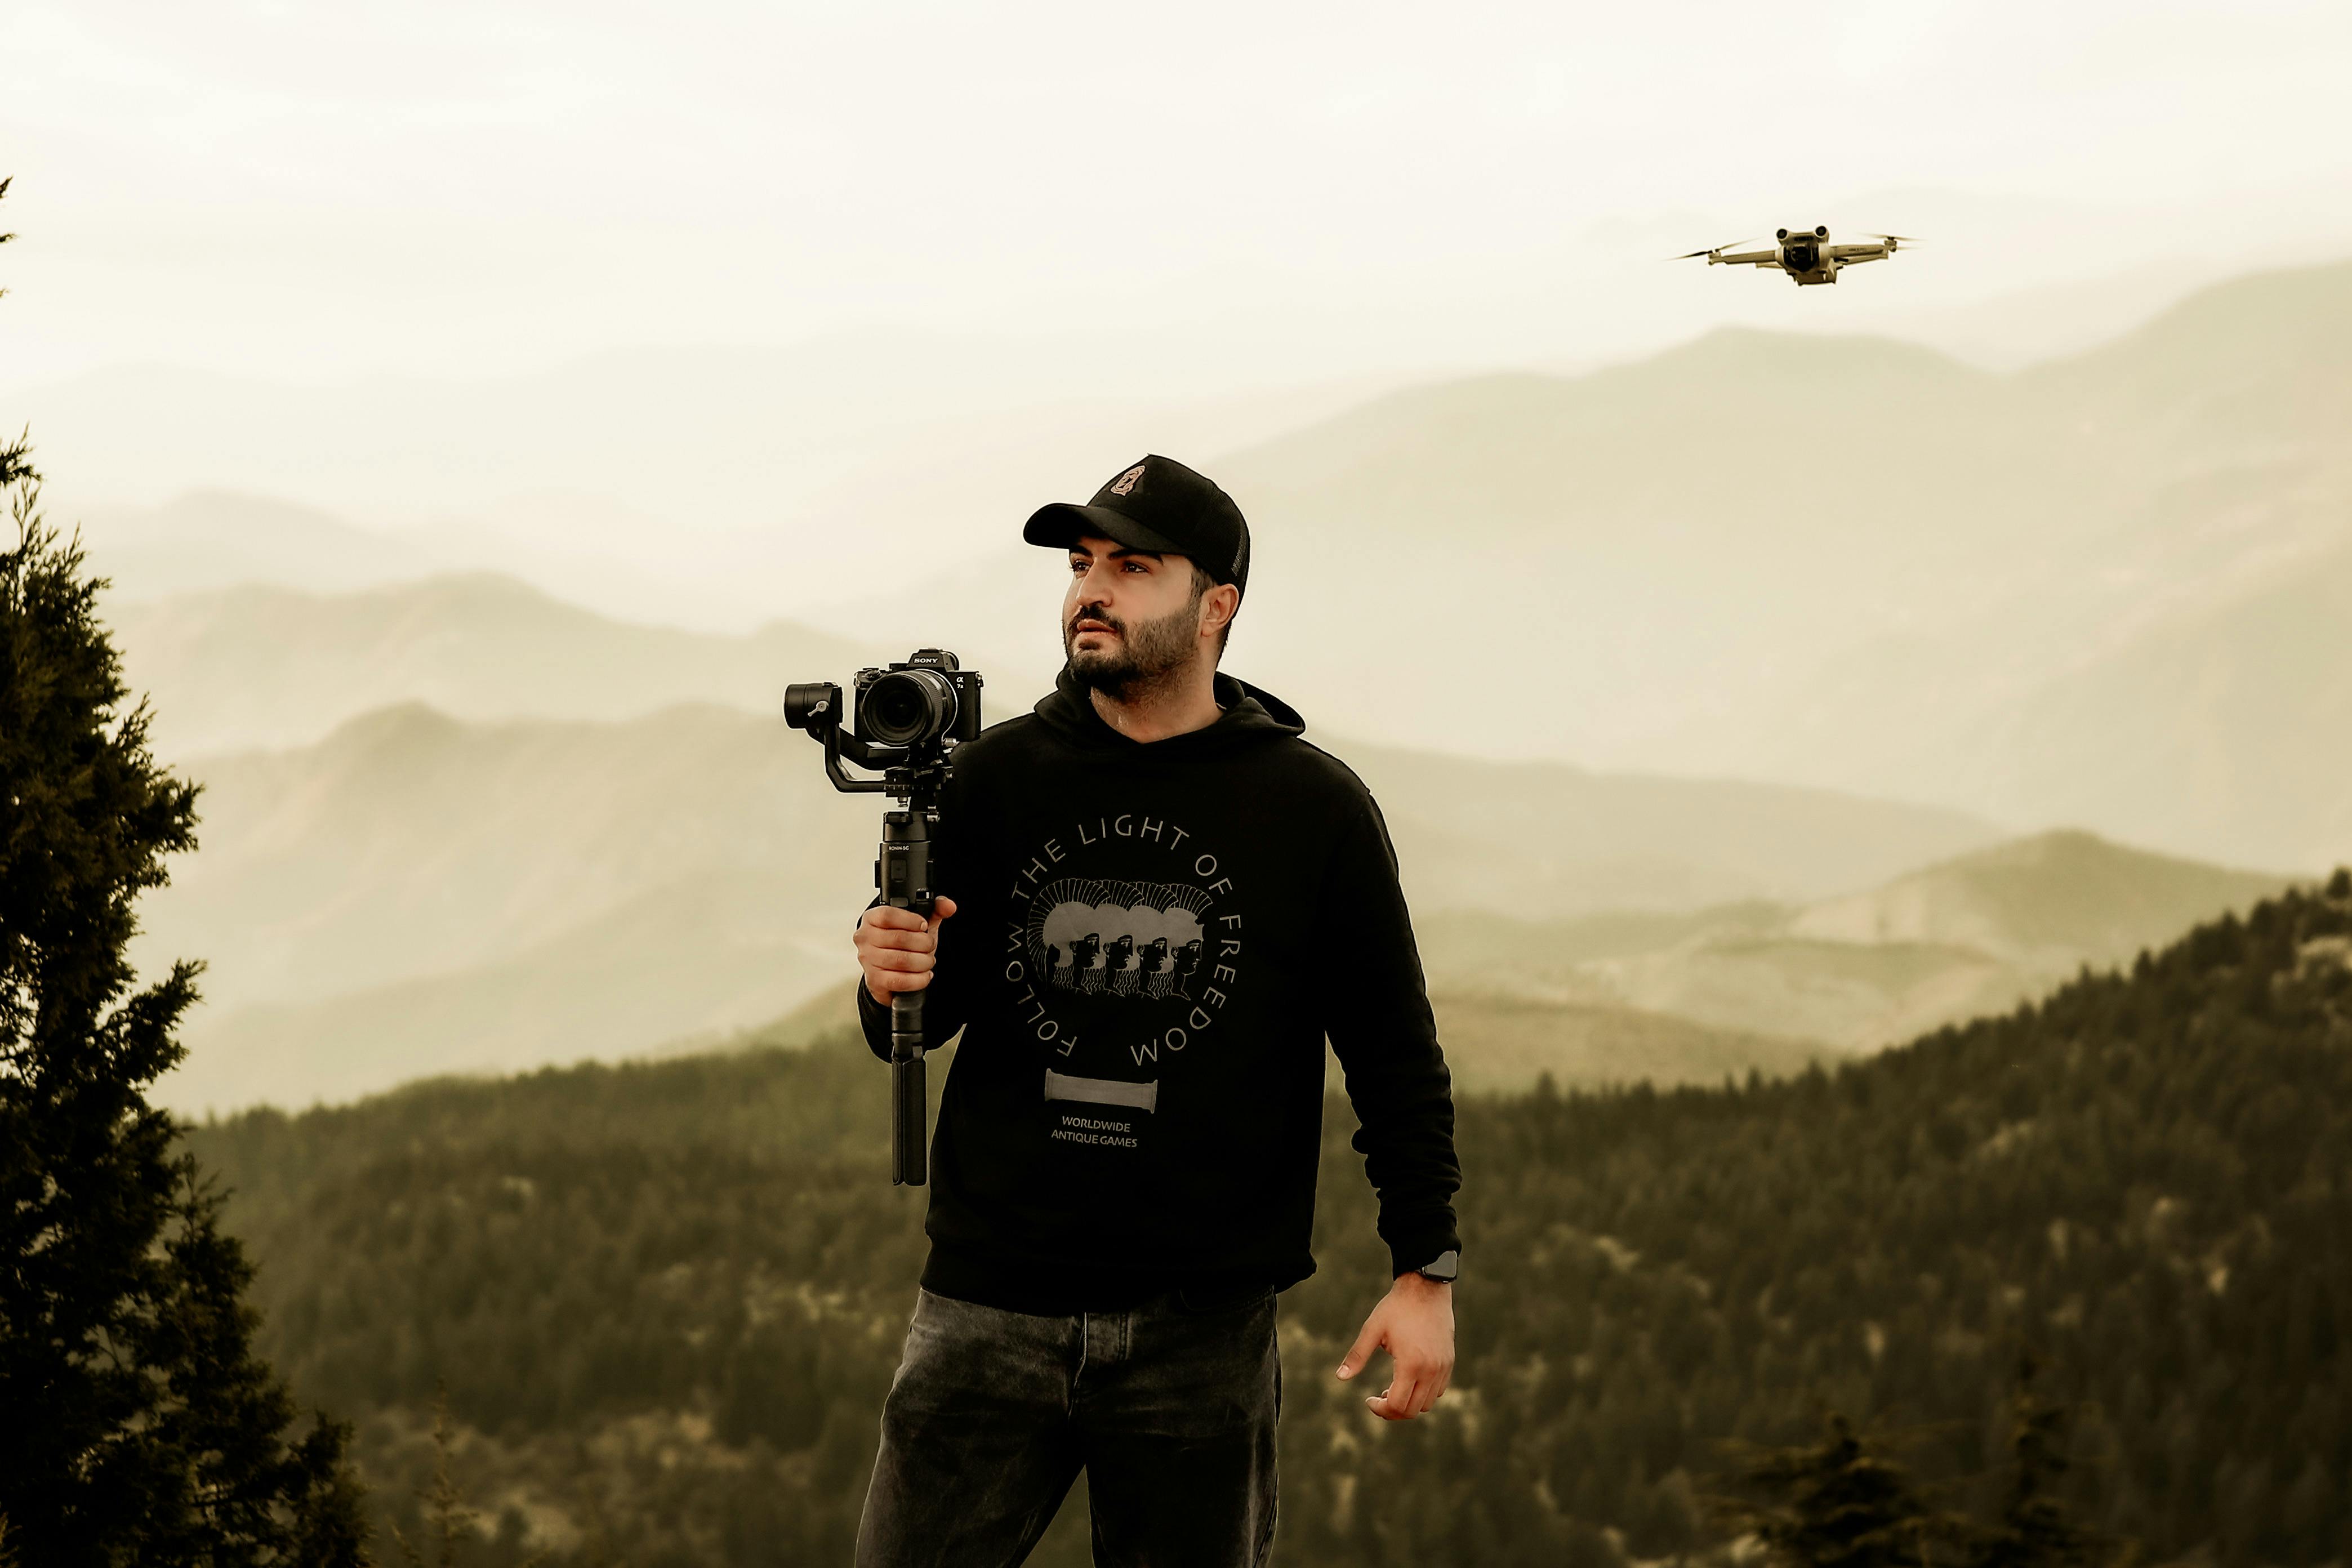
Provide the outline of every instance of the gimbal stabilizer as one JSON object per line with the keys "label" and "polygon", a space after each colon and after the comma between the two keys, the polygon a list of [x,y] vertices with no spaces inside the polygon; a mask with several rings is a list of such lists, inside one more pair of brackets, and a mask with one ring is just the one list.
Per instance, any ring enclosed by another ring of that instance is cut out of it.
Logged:
{"label": "gimbal stabilizer", "polygon": [[[929,918],[934,907],[931,847],[940,794],[950,773],[951,752],[981,731],[980,674],[961,669],[953,653],[922,648],[903,663],[858,671],[854,682],[854,731],[842,733],[843,689],[831,682],[788,686],[782,709],[787,722],[823,742],[826,774],[836,789],[847,793],[887,793],[902,804],[886,812],[875,875],[880,903]],[[923,1036],[923,991],[894,993],[891,1002],[892,1142],[894,1184],[921,1185],[927,1181],[927,1091]],[[860,766],[883,772],[879,779],[853,778],[843,766],[844,757]]]}

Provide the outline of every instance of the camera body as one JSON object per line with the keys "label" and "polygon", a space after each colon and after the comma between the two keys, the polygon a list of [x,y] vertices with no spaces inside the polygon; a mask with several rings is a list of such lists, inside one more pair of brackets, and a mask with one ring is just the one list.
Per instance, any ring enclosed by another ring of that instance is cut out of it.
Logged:
{"label": "camera body", "polygon": [[978,672],[961,669],[953,652],[926,647],[886,668],[860,669],[854,678],[854,732],[857,739],[875,744],[912,746],[950,740],[959,742],[976,737],[980,730],[982,678]]}
{"label": "camera body", "polygon": [[[977,736],[982,727],[982,675],[961,668],[956,655],[942,648],[921,648],[904,660],[856,672],[847,705],[851,744],[844,749],[853,761],[869,765],[918,762]],[[787,723],[821,738],[837,735],[845,714],[843,689],[830,682],[793,684],[787,689],[783,708]]]}

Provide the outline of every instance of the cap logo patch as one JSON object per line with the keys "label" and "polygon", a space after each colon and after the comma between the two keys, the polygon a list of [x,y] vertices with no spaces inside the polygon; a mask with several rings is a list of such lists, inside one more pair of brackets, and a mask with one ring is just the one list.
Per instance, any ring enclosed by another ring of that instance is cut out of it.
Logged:
{"label": "cap logo patch", "polygon": [[1139,464],[1126,471],[1108,487],[1112,494],[1126,496],[1132,492],[1137,482],[1145,471],[1145,465]]}

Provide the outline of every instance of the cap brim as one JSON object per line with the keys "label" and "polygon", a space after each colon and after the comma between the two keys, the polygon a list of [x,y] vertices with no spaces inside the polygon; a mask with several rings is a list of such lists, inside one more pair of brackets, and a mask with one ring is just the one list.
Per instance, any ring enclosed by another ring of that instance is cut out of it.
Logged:
{"label": "cap brim", "polygon": [[1024,525],[1024,538],[1029,543],[1050,548],[1066,548],[1087,534],[1108,538],[1132,550],[1191,556],[1184,548],[1121,513],[1108,508],[1071,503],[1051,503],[1034,513]]}

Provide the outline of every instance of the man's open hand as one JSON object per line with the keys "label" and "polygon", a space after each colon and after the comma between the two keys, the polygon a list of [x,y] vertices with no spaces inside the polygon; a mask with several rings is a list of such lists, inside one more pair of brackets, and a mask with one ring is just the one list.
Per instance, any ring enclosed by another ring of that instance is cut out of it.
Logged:
{"label": "man's open hand", "polygon": [[1341,1380],[1352,1378],[1364,1367],[1376,1349],[1387,1348],[1393,1361],[1391,1384],[1381,1394],[1366,1397],[1367,1405],[1386,1420],[1407,1420],[1428,1411],[1449,1385],[1454,1360],[1452,1285],[1411,1273],[1399,1277],[1390,1291],[1373,1310],[1337,1372]]}
{"label": "man's open hand", "polygon": [[908,910],[878,905],[866,910],[853,937],[867,991],[875,1001],[887,1006],[894,993],[919,991],[929,986],[936,959],[937,933],[941,923],[957,910],[954,900],[943,896],[936,899],[933,913],[928,920]]}

